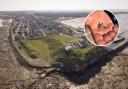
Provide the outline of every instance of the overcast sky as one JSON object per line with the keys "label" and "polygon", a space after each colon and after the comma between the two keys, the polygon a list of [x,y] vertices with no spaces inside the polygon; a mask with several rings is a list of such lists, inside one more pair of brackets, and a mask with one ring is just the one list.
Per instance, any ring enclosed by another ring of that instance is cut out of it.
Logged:
{"label": "overcast sky", "polygon": [[128,9],[128,0],[0,0],[0,11],[13,10],[53,10],[51,11],[58,10],[80,10],[95,9]]}

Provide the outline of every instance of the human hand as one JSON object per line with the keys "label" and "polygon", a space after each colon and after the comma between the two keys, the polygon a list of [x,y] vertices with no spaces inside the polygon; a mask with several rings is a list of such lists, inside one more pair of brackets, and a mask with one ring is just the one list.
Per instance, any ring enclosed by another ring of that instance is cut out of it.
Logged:
{"label": "human hand", "polygon": [[90,30],[93,38],[96,44],[101,45],[105,45],[113,41],[115,38],[118,32],[118,26],[113,24],[112,20],[111,19],[107,14],[108,13],[103,12],[105,11],[100,10],[98,11],[96,11],[89,15],[87,19],[86,18],[85,26],[87,26]]}

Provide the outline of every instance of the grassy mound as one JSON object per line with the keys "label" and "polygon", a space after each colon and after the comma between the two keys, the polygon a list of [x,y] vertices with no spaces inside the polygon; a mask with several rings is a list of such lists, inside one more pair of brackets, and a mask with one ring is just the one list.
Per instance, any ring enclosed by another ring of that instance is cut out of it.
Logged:
{"label": "grassy mound", "polygon": [[[88,46],[84,48],[74,47],[76,48],[74,48],[70,51],[65,51],[64,49],[66,45],[66,43],[72,40],[76,40],[77,38],[71,36],[65,35],[49,35],[51,36],[46,36],[38,39],[30,40],[25,40],[23,41],[24,45],[20,43],[20,46],[24,49],[24,53],[25,51],[28,57],[29,56],[32,58],[30,54],[34,53],[32,54],[37,58],[44,60],[50,64],[52,66],[56,67],[60,67],[64,68],[64,70],[76,69],[77,68],[84,63],[85,63],[84,57],[86,52],[87,54],[92,48],[93,50],[94,46]],[[25,44],[25,48],[24,46]]]}

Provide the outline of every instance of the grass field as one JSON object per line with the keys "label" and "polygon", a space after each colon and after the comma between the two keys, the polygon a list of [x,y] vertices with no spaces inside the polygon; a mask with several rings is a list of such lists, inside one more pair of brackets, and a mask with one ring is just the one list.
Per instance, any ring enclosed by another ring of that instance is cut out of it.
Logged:
{"label": "grass field", "polygon": [[[73,49],[70,53],[65,51],[64,49],[65,45],[65,43],[72,40],[76,40],[78,38],[74,37],[65,35],[49,35],[51,36],[46,36],[38,39],[30,40],[23,40],[24,43],[28,46],[30,46],[28,47],[36,52],[36,56],[38,56],[38,58],[44,60],[50,64],[54,64],[56,61],[61,60],[61,62],[64,61],[62,62],[67,62],[69,64],[74,65],[74,61],[78,60],[82,60],[83,56],[84,58],[85,53],[86,53],[92,49],[93,47],[94,46],[89,46],[85,48],[82,48],[82,49],[78,47]],[[21,45],[18,43],[16,44],[22,47],[22,45]],[[25,55],[27,55],[28,56],[26,52],[25,54],[25,49],[24,51]],[[23,52],[23,49],[20,50]]]}
{"label": "grass field", "polygon": [[[50,63],[54,62],[53,61],[53,59],[50,55],[51,52],[54,52],[52,51],[58,49],[58,47],[64,47],[64,44],[70,40],[71,40],[75,39],[71,37],[66,35],[53,35],[51,36],[46,36],[38,39],[32,40],[23,40],[23,42],[27,45],[33,49],[31,50],[34,50],[39,54],[37,55],[39,59],[45,60]],[[21,49],[20,49],[23,54],[24,52],[25,56],[29,57],[28,56],[30,55],[27,55],[27,54],[23,48]],[[22,47],[22,45],[20,45],[20,44],[17,40],[16,44],[17,46]]]}

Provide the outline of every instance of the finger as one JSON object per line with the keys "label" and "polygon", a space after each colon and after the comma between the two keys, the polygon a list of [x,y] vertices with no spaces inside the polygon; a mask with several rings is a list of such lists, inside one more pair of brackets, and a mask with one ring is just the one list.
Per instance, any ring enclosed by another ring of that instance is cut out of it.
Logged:
{"label": "finger", "polygon": [[110,43],[112,40],[112,38],[107,34],[105,35],[103,35],[104,40],[106,43]]}
{"label": "finger", "polygon": [[97,43],[99,45],[105,45],[107,43],[103,40],[97,40],[96,44]]}
{"label": "finger", "polygon": [[112,31],[115,31],[113,32],[118,33],[118,29],[119,29],[117,25],[115,25],[114,27],[113,25]]}
{"label": "finger", "polygon": [[111,38],[114,39],[116,36],[118,34],[113,31],[111,31],[108,33]]}

